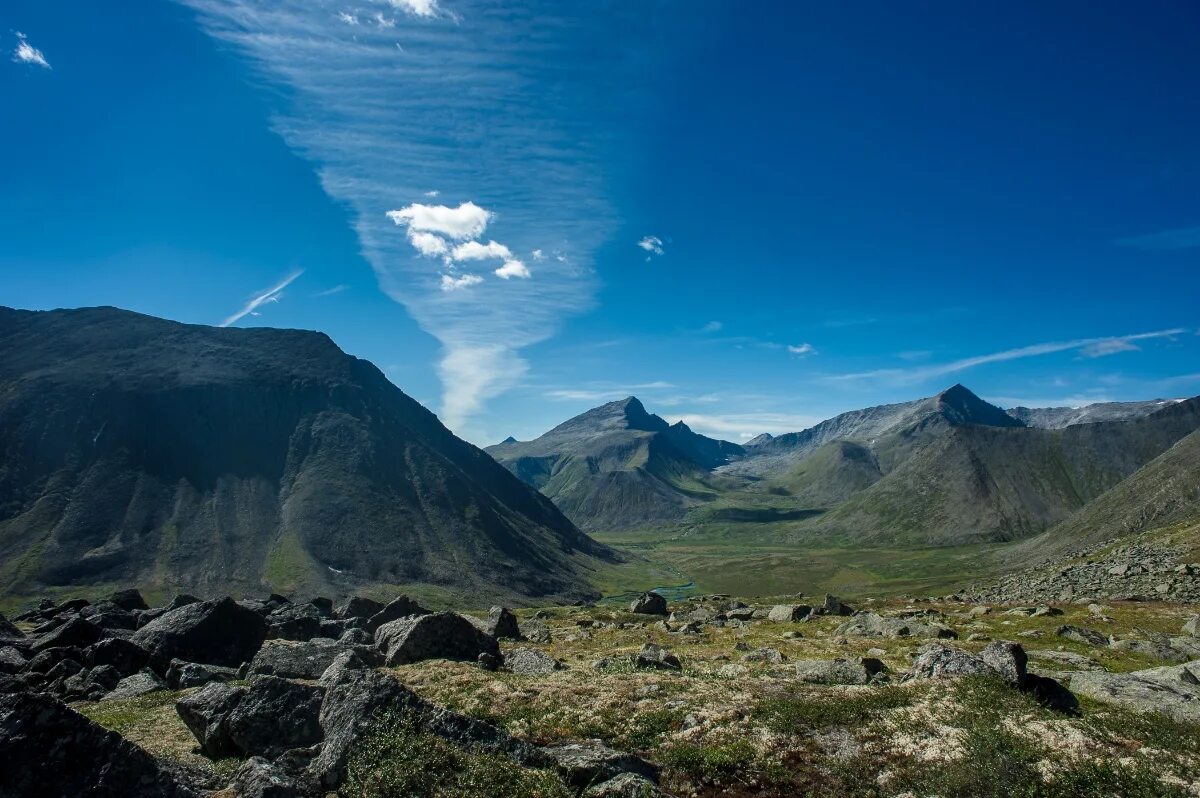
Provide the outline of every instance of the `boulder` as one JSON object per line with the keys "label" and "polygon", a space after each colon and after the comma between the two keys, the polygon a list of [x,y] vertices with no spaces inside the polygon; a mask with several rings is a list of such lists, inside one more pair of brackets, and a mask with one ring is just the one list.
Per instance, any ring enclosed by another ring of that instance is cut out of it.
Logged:
{"label": "boulder", "polygon": [[247,691],[245,687],[235,686],[215,682],[207,685],[197,692],[185,696],[176,703],[177,713],[199,743],[202,752],[213,758],[238,755],[240,751],[229,736],[228,719]]}
{"label": "boulder", "polygon": [[91,667],[106,665],[113,666],[123,677],[137,673],[149,664],[149,654],[145,649],[129,640],[121,638],[107,638],[99,641],[87,648],[84,654],[86,664]]}
{"label": "boulder", "polygon": [[117,591],[110,595],[106,601],[128,612],[142,611],[150,609],[148,605],[138,590],[132,588]]}
{"label": "boulder", "polygon": [[306,641],[321,635],[322,616],[318,608],[310,603],[303,604],[287,604],[267,615],[267,638],[301,641]]}
{"label": "boulder", "polygon": [[870,683],[877,674],[885,673],[887,669],[880,660],[873,658],[858,658],[852,659],[818,660],[801,660],[794,663],[797,675],[804,682],[835,685],[864,685]]}
{"label": "boulder", "polygon": [[135,630],[138,625],[138,616],[110,602],[105,601],[90,605],[81,610],[79,616],[103,629],[114,629]]}
{"label": "boulder", "polygon": [[164,673],[173,659],[230,667],[236,667],[251,659],[262,643],[266,634],[266,622],[256,613],[240,606],[231,599],[225,598],[219,601],[192,603],[166,613],[140,629],[133,635],[132,641],[148,651],[157,670]]}
{"label": "boulder", "polygon": [[513,673],[521,675],[547,675],[564,667],[563,663],[551,656],[535,649],[525,648],[519,648],[504,656],[504,666]]}
{"label": "boulder", "polygon": [[84,649],[100,640],[103,635],[102,629],[94,624],[81,618],[75,617],[40,636],[32,643],[30,650],[35,653],[54,648],[74,647]]}
{"label": "boulder", "polygon": [[1183,665],[1169,666],[1121,674],[1098,672],[1084,672],[1071,674],[1070,687],[1073,692],[1101,702],[1118,705],[1141,712],[1157,712],[1182,723],[1200,723],[1200,661]]}
{"label": "boulder", "polygon": [[112,701],[139,697],[146,694],[166,689],[166,684],[150,669],[146,668],[136,673],[120,679],[113,689],[103,696],[102,701]]}
{"label": "boulder", "polygon": [[250,663],[249,672],[253,674],[272,675],[287,678],[314,680],[320,678],[338,656],[347,651],[357,651],[359,657],[372,665],[382,664],[382,660],[372,647],[347,642],[316,638],[306,642],[297,642],[281,640],[267,640]]}
{"label": "boulder", "polygon": [[367,629],[373,632],[382,626],[393,621],[412,616],[428,614],[428,611],[406,596],[400,596],[391,601],[378,612],[368,619]]}
{"label": "boulder", "polygon": [[320,711],[320,722],[324,735],[324,744],[308,770],[314,779],[327,789],[334,790],[342,783],[349,755],[361,739],[370,733],[381,712],[389,712],[395,717],[412,721],[417,728],[439,736],[455,744],[466,745],[506,756],[522,765],[544,766],[548,761],[536,748],[513,738],[503,731],[483,721],[458,714],[429,704],[391,676],[376,670],[344,669],[326,684],[325,698]]}
{"label": "boulder", "polygon": [[665,598],[656,592],[650,591],[643,594],[631,602],[630,607],[630,613],[640,614],[659,615],[666,616],[668,612],[667,602]]}
{"label": "boulder", "polygon": [[48,674],[59,663],[65,660],[70,660],[79,665],[86,657],[82,650],[75,648],[55,648],[42,651],[30,658],[25,667],[26,672]]}
{"label": "boulder", "polygon": [[541,749],[553,762],[555,768],[564,781],[575,790],[603,783],[627,773],[634,774],[652,782],[658,781],[659,769],[655,765],[635,755],[618,751],[596,739],[583,742],[548,747]]}
{"label": "boulder", "polygon": [[776,664],[784,663],[785,658],[781,652],[773,648],[758,648],[743,654],[741,658],[743,662],[754,662]]}
{"label": "boulder", "polygon": [[14,641],[19,642],[24,641],[26,635],[6,618],[3,614],[0,614],[0,642],[10,642]]}
{"label": "boulder", "polygon": [[854,611],[851,607],[832,595],[826,594],[820,609],[823,614],[837,616],[848,616],[853,615]]}
{"label": "boulder", "polygon": [[583,792],[583,798],[664,798],[665,794],[660,791],[656,784],[643,776],[636,773],[626,772],[604,782],[591,786]]}
{"label": "boulder", "polygon": [[1107,636],[1097,631],[1087,628],[1070,625],[1065,625],[1057,628],[1056,634],[1064,639],[1092,646],[1103,646],[1107,645],[1109,641]]}
{"label": "boulder", "polygon": [[646,643],[633,660],[634,667],[640,669],[651,669],[680,671],[682,667],[680,660],[672,653],[666,649],[654,643]]}
{"label": "boulder", "polygon": [[921,648],[904,681],[920,679],[940,679],[974,675],[998,675],[1018,686],[1025,677],[1025,655],[1019,644],[1001,641],[990,644],[980,655],[950,648],[938,643],[931,643]]}
{"label": "boulder", "polygon": [[499,656],[499,647],[495,639],[479,630],[463,616],[453,613],[436,613],[402,618],[380,626],[375,633],[375,645],[384,653],[387,666],[398,665],[432,659],[444,659],[475,662],[482,653]]}
{"label": "boulder", "polygon": [[211,682],[228,682],[237,679],[238,673],[236,669],[218,666],[188,662],[176,659],[172,661],[166,673],[166,682],[172,689],[179,690],[202,686]]}
{"label": "boulder", "polygon": [[1200,637],[1200,615],[1195,615],[1188,619],[1182,627],[1182,634],[1195,637]]}
{"label": "boulder", "polygon": [[521,636],[530,642],[541,644],[548,644],[552,641],[552,637],[549,627],[540,619],[534,618],[526,621],[520,628]]}
{"label": "boulder", "polygon": [[198,794],[181,783],[142,749],[114,732],[105,729],[49,696],[30,693],[0,694],[0,778],[0,795],[27,798],[60,798],[64,796],[87,796],[91,798],[194,798]]}
{"label": "boulder", "polygon": [[497,606],[492,606],[486,619],[479,619],[476,625],[484,632],[494,637],[512,639],[517,640],[521,638],[521,633],[516,615],[509,609]]}
{"label": "boulder", "polygon": [[348,599],[336,608],[334,614],[337,619],[359,619],[366,620],[384,610],[384,605],[368,598],[355,596]]}
{"label": "boulder", "polygon": [[779,622],[795,622],[805,620],[812,611],[812,606],[801,604],[782,604],[773,606],[770,610],[767,616],[768,620]]}
{"label": "boulder", "polygon": [[323,618],[332,618],[334,614],[334,605],[332,599],[325,597],[316,597],[309,600],[309,604],[315,607]]}
{"label": "boulder", "polygon": [[177,594],[166,607],[166,611],[172,611],[191,604],[201,603],[202,599],[189,594]]}
{"label": "boulder", "polygon": [[315,794],[304,771],[297,772],[285,764],[286,758],[273,762],[262,757],[254,756],[243,762],[234,775],[230,785],[237,798],[308,798]]}
{"label": "boulder", "polygon": [[336,682],[341,678],[344,672],[352,670],[367,670],[375,666],[369,661],[364,659],[357,649],[343,651],[336,656],[332,662],[319,678],[318,684],[323,687],[327,687]]}
{"label": "boulder", "polygon": [[272,676],[260,676],[255,678],[227,717],[224,723],[230,741],[243,755],[277,757],[288,749],[305,747],[321,742],[324,736],[318,719],[324,692],[323,688],[304,684]]}

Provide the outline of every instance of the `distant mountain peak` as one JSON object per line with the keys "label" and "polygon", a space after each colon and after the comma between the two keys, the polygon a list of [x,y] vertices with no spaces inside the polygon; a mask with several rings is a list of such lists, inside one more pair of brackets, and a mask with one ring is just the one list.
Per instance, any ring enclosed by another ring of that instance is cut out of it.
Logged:
{"label": "distant mountain peak", "polygon": [[500,443],[505,444],[510,444],[519,442],[512,436],[508,436]]}
{"label": "distant mountain peak", "polygon": [[1002,409],[985,401],[961,384],[955,384],[935,397],[938,412],[954,425],[977,425],[1003,427],[1017,427],[1024,426],[1023,422],[1011,416]]}
{"label": "distant mountain peak", "polygon": [[553,429],[548,434],[577,433],[581,432],[600,433],[611,430],[625,429],[658,432],[669,428],[668,423],[659,416],[647,412],[640,400],[632,395],[623,399],[612,401],[589,410],[564,422]]}
{"label": "distant mountain peak", "polygon": [[761,445],[769,442],[773,440],[774,436],[769,433],[764,432],[750,439],[741,445],[745,447],[751,447]]}

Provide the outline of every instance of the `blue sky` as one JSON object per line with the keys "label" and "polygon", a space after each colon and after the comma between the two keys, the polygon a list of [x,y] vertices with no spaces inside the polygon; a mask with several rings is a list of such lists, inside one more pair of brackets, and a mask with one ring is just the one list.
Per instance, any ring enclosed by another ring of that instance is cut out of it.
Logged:
{"label": "blue sky", "polygon": [[29,308],[110,304],[189,322],[320,328],[349,352],[369,359],[472,442],[531,437],[591,405],[633,393],[658,413],[730,439],[800,428],[846,409],[928,395],[958,381],[1001,405],[1074,403],[1200,394],[1200,99],[1200,7],[1193,3],[824,4],[704,2],[521,3],[510,0],[132,0],[119,4],[10,0],[0,10],[0,93],[7,115],[0,132],[0,303]]}

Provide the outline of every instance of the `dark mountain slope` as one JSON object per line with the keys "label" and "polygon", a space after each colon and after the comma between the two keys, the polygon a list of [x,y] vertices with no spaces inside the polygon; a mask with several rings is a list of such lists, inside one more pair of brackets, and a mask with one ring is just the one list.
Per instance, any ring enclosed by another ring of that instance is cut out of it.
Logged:
{"label": "dark mountain slope", "polygon": [[487,448],[488,452],[513,473],[548,496],[570,518],[586,530],[625,528],[681,518],[688,508],[715,495],[715,489],[705,481],[710,470],[743,451],[741,446],[695,434],[682,422],[672,425],[647,411],[638,399],[630,397],[592,409],[563,423],[531,442],[506,442]]}
{"label": "dark mountain slope", "polygon": [[922,543],[936,545],[1025,538],[1040,533],[1100,496],[1200,426],[1200,398],[1166,407],[1153,415],[1133,420],[1076,425],[1057,430],[961,426],[923,446],[882,479],[814,522],[805,534],[821,533],[861,541]]}
{"label": "dark mountain slope", "polygon": [[379,583],[425,586],[481,598],[588,593],[584,574],[605,550],[578,531],[550,502],[514,478],[484,453],[451,434],[434,416],[391,384],[373,365],[344,354],[323,334],[293,330],[227,329],[185,325],[110,308],[42,312],[0,309],[0,591],[108,582],[169,586],[210,593],[268,588],[342,591]]}
{"label": "dark mountain slope", "polygon": [[1200,430],[1195,430],[1113,488],[1053,528],[1022,545],[1020,559],[1041,560],[1082,547],[1175,525],[1190,526],[1200,525]]}

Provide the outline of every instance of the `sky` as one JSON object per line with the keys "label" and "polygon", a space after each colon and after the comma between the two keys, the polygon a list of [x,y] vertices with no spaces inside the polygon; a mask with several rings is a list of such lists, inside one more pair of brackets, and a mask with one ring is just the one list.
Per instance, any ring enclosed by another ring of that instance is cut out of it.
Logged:
{"label": "sky", "polygon": [[727,440],[801,429],[844,410],[931,395],[958,382],[999,405],[1051,406],[1200,395],[1200,5],[1193,2],[823,3],[653,0],[575,3],[530,0],[128,0],[118,3],[6,0],[0,11],[0,304],[31,309],[111,305],[191,323],[321,329],[349,353],[365,358],[474,444],[529,438],[598,403],[637,394],[651,411]]}

